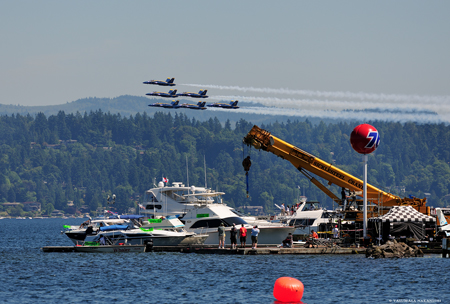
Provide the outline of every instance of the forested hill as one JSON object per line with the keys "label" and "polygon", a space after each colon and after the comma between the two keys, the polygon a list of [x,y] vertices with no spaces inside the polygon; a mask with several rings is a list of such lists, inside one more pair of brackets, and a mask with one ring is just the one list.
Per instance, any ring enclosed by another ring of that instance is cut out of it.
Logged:
{"label": "forested hill", "polygon": [[[290,205],[298,199],[298,186],[309,199],[331,204],[331,200],[313,185],[288,162],[264,151],[250,150],[243,146],[242,139],[254,124],[242,119],[233,124],[229,121],[222,125],[217,117],[202,122],[178,112],[168,113],[157,112],[151,116],[139,113],[130,117],[97,111],[84,114],[60,112],[50,116],[40,113],[35,116],[17,114],[0,117],[0,147],[1,151],[0,194],[2,202],[40,202],[44,211],[49,214],[54,208],[68,212],[74,212],[82,206],[94,210],[101,206],[106,206],[106,196],[113,193],[117,195],[116,206],[118,212],[125,212],[141,200],[145,190],[150,188],[164,176],[172,182],[179,181],[186,183],[186,158],[188,162],[190,185],[204,186],[204,156],[206,160],[207,186],[225,192],[224,201],[231,206],[252,205],[264,206],[266,212],[274,211],[274,203]],[[387,191],[404,196],[411,195],[422,197],[429,193],[429,205],[443,206],[450,187],[450,127],[443,125],[424,125],[381,122],[371,122],[380,132],[381,142],[377,151],[369,156],[369,183],[376,185]],[[361,156],[352,150],[349,141],[349,136],[355,125],[347,123],[329,124],[322,123],[314,124],[308,121],[289,121],[285,123],[273,123],[260,126],[273,134],[358,177],[362,175]],[[246,197],[244,171],[241,165],[243,158],[251,153],[252,165],[250,172],[250,198]],[[8,207],[0,204],[0,211],[16,215],[21,214],[21,207]],[[338,188],[332,188],[335,193],[339,194]],[[73,206],[67,206],[73,200]]]}
{"label": "forested hill", "polygon": [[[160,112],[161,108],[147,106],[150,104],[160,102],[166,103],[173,100],[165,98],[149,98],[140,96],[124,95],[113,98],[101,98],[93,97],[81,99],[63,104],[58,105],[36,106],[30,106],[10,105],[0,104],[0,115],[8,115],[17,114],[34,116],[38,113],[42,113],[48,116],[57,114],[63,110],[66,114],[87,113],[101,109],[104,113],[118,114],[125,116],[135,115],[138,113],[146,113],[152,117],[156,112]],[[203,121],[217,117],[223,125],[229,119],[233,126],[239,119],[250,120],[255,124],[279,121],[280,122],[285,122],[293,117],[291,116],[262,114],[256,115],[252,113],[247,113],[241,109],[258,106],[264,109],[264,105],[252,102],[245,102],[239,101],[240,110],[225,110],[213,108],[203,111],[194,111],[187,109],[166,109],[165,112],[176,112],[185,114],[189,118]],[[320,122],[321,118],[316,117],[307,119],[315,124]],[[181,98],[179,103],[193,103],[192,100]],[[343,119],[328,119],[327,122],[337,122]],[[305,121],[307,117],[295,117],[299,120]],[[355,121],[359,118],[355,114]]]}

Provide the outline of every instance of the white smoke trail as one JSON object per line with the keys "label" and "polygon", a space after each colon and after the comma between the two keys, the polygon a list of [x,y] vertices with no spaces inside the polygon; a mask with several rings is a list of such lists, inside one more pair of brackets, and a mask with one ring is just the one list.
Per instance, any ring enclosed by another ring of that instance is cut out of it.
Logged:
{"label": "white smoke trail", "polygon": [[333,100],[307,99],[293,99],[289,98],[267,97],[243,96],[210,96],[211,99],[222,100],[237,100],[261,104],[267,106],[273,106],[285,108],[296,108],[301,109],[316,108],[332,110],[362,110],[367,109],[402,110],[403,112],[426,111],[444,113],[450,113],[450,104],[423,103],[399,103],[379,101],[375,102],[365,103],[358,101]]}
{"label": "white smoke trail", "polygon": [[270,108],[258,107],[241,107],[240,111],[252,113],[294,116],[310,116],[327,118],[338,117],[345,117],[352,118],[356,115],[360,118],[399,121],[434,122],[450,122],[450,96],[424,96],[414,95],[358,93],[348,92],[326,92],[306,90],[301,90],[262,88],[230,86],[193,84],[183,84],[187,86],[200,87],[206,89],[233,90],[241,92],[251,92],[269,94],[299,95],[301,98],[260,97],[254,96],[222,95],[210,95],[209,99],[227,101],[236,100],[263,105]]}
{"label": "white smoke trail", "polygon": [[195,84],[183,84],[183,85],[210,89],[227,90],[246,92],[253,92],[269,94],[303,95],[308,97],[344,99],[370,100],[391,102],[428,103],[450,103],[450,96],[426,96],[416,95],[394,94],[379,94],[359,92],[358,93],[352,92],[341,92],[337,91],[335,92],[323,91],[301,90],[295,90],[284,88],[277,89],[269,88],[259,88],[249,87],[229,86],[196,84]]}
{"label": "white smoke trail", "polygon": [[242,107],[237,110],[229,110],[217,108],[210,108],[211,111],[236,111],[236,113],[240,113],[264,115],[286,116],[295,117],[314,117],[321,118],[340,119],[364,121],[375,121],[373,120],[385,121],[404,122],[413,121],[419,123],[437,123],[450,121],[450,115],[445,116],[429,113],[400,113],[378,112],[356,111],[333,111],[322,109],[296,109],[267,107]]}

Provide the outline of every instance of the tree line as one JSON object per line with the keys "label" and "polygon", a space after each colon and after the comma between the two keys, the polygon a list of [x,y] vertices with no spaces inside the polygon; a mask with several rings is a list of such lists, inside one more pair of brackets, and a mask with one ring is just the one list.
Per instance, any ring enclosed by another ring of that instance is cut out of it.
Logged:
{"label": "tree line", "polygon": [[[171,182],[187,182],[187,168],[189,168],[189,185],[204,186],[206,169],[206,182],[208,187],[225,192],[224,201],[234,207],[249,205],[263,206],[266,213],[274,212],[274,204],[292,205],[302,195],[331,207],[331,200],[313,185],[288,162],[266,152],[248,148],[241,143],[243,138],[253,126],[251,122],[241,119],[232,126],[229,120],[222,124],[217,117],[202,122],[178,112],[174,114],[158,112],[152,116],[142,113],[127,117],[98,110],[87,113],[66,114],[62,111],[54,115],[47,116],[40,112],[36,116],[15,114],[0,116],[0,202],[40,202],[43,214],[49,214],[55,209],[71,213],[84,209],[92,211],[107,206],[106,197],[114,193],[117,197],[114,207],[117,212],[128,212],[129,208],[142,201],[144,192],[165,177]],[[446,206],[450,184],[450,127],[443,124],[426,124],[381,122],[370,122],[378,129],[381,139],[380,147],[369,157],[368,182],[389,192],[402,196],[428,197],[430,206]],[[292,120],[285,123],[272,123],[259,125],[274,135],[358,177],[362,176],[361,158],[350,146],[349,136],[356,125],[346,122],[329,124],[322,122],[314,124],[309,121]],[[245,172],[242,167],[242,161],[247,155],[251,155],[252,165],[249,178],[249,198],[246,193]],[[23,214],[21,207],[7,207],[0,204],[0,212],[16,215]],[[336,194],[341,193],[335,186],[332,190]]]}

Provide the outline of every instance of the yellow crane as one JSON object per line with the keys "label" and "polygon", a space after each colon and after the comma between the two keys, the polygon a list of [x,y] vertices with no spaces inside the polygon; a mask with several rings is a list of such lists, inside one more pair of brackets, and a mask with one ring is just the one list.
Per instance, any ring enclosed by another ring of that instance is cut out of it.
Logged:
{"label": "yellow crane", "polygon": [[[309,174],[312,173],[328,181],[329,187],[333,184],[349,190],[353,192],[358,196],[363,196],[363,181],[360,179],[324,161],[305,151],[274,136],[269,132],[260,128],[256,124],[244,138],[244,143],[255,148],[270,152],[282,158],[287,160],[306,176],[314,184],[318,187],[336,202],[342,205],[342,199],[340,199],[330,190],[324,185]],[[402,198],[393,194],[386,192],[367,183],[367,198],[368,202],[385,207],[408,205],[412,206],[418,211],[429,215],[431,209],[426,207],[426,198],[422,199],[416,198]]]}

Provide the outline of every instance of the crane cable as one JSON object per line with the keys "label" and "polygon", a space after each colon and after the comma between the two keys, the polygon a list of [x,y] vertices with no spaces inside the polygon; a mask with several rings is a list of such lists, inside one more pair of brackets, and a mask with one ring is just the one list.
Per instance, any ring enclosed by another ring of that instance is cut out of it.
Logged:
{"label": "crane cable", "polygon": [[248,154],[246,158],[244,158],[245,153],[245,149],[243,146],[243,159],[244,157],[242,164],[246,173],[245,172],[246,178],[246,186],[247,198],[249,198],[249,176],[248,172],[249,172],[251,166],[250,153],[250,147],[247,148],[247,154]]}

